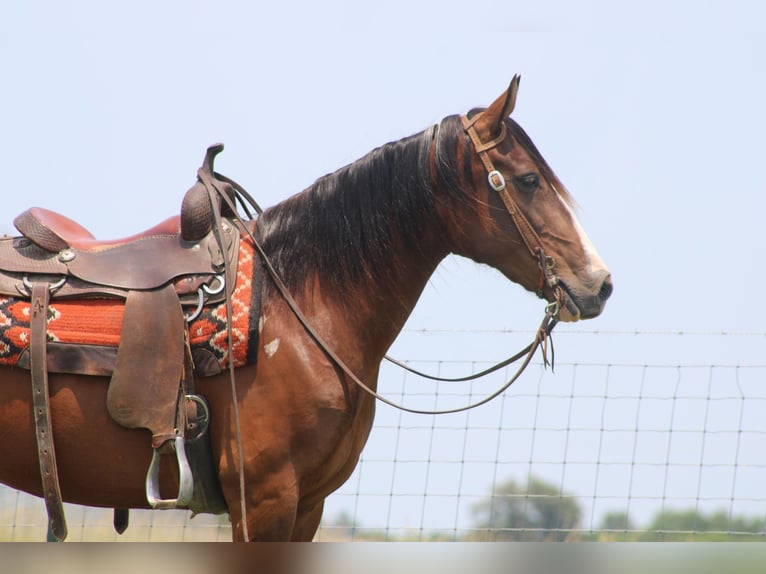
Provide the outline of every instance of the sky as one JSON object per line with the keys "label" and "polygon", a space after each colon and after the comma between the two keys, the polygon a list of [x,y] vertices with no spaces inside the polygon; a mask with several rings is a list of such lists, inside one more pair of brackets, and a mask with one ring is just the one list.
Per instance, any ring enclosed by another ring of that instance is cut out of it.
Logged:
{"label": "sky", "polygon": [[[12,0],[0,6],[0,71],[0,162],[3,204],[0,233],[12,233],[12,219],[31,205],[46,207],[75,218],[99,238],[124,237],[176,213],[209,143],[226,143],[216,169],[238,181],[264,206],[272,205],[380,145],[422,130],[443,117],[492,102],[517,72],[523,77],[514,115],[577,200],[581,222],[613,274],[615,290],[601,318],[560,328],[559,360],[612,362],[762,364],[765,338],[762,290],[766,280],[762,231],[766,177],[763,166],[766,107],[764,4],[740,0],[611,2],[550,0],[392,1],[376,3],[342,1],[250,3],[233,1],[27,2]],[[535,328],[542,316],[542,303],[492,270],[452,256],[439,267],[393,351],[407,359],[499,360],[523,345],[524,332]],[[739,338],[692,337],[636,343],[628,337],[592,338],[593,332],[628,332],[741,333]],[[519,339],[465,334],[475,330],[519,330]],[[407,339],[421,329],[457,330],[449,337]]]}

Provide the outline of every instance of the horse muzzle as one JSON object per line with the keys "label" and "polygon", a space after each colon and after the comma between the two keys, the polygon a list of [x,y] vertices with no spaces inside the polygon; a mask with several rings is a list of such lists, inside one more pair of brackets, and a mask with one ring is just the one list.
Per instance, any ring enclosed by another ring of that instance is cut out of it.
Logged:
{"label": "horse muzzle", "polygon": [[606,302],[613,292],[613,285],[611,274],[604,270],[590,288],[576,286],[563,280],[559,282],[563,295],[561,303],[560,320],[568,322],[594,318],[601,314],[605,306]]}

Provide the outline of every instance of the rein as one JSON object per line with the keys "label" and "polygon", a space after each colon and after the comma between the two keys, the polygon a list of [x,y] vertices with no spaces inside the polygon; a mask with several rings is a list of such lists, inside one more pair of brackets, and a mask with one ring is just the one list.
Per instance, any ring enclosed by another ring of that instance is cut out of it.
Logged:
{"label": "rein", "polygon": [[[474,126],[483,114],[479,113],[471,119],[465,116],[461,118],[463,127],[487,173],[487,180],[490,187],[499,194],[521,237],[529,252],[537,262],[540,269],[540,278],[537,294],[542,299],[545,286],[550,287],[554,300],[545,308],[545,318],[537,331],[533,342],[514,355],[485,370],[464,377],[448,378],[431,375],[415,369],[387,355],[383,358],[397,366],[420,377],[441,382],[465,382],[481,378],[513,363],[527,355],[528,357],[514,376],[495,396],[509,387],[526,367],[529,361],[529,356],[542,344],[544,365],[548,366],[547,351],[548,340],[551,340],[551,366],[554,358],[551,333],[557,322],[562,298],[558,277],[554,274],[555,262],[554,258],[545,255],[542,241],[509,192],[505,178],[496,168],[488,152],[503,142],[507,135],[506,123],[501,123],[500,133],[496,138],[487,142],[482,142]],[[509,106],[513,107],[514,101]]]}
{"label": "rein", "polygon": [[[543,362],[545,366],[552,364],[553,352],[549,363],[547,354],[550,335],[558,320],[561,301],[561,294],[558,279],[553,272],[555,265],[554,259],[545,255],[541,239],[508,192],[504,176],[495,167],[488,153],[505,139],[507,131],[504,122],[499,136],[490,142],[482,143],[475,129],[475,124],[481,113],[471,120],[462,117],[464,128],[488,174],[488,182],[491,188],[499,193],[521,236],[530,253],[537,261],[541,271],[540,285],[537,295],[543,298],[543,288],[547,285],[552,291],[554,300],[545,308],[545,314],[532,342],[520,352],[490,368],[473,375],[452,379],[438,377],[422,373],[386,355],[384,359],[415,374],[436,381],[462,382],[480,378],[524,358],[516,373],[502,386],[490,395],[474,403],[459,408],[440,410],[423,410],[410,408],[394,402],[379,394],[360,379],[325,341],[312,325],[308,317],[303,313],[276,270],[253,232],[244,225],[239,225],[241,231],[248,235],[279,292],[308,334],[346,376],[370,396],[392,407],[409,413],[430,415],[460,413],[475,408],[489,402],[507,390],[520,376],[529,364],[537,349],[542,346]],[[234,203],[238,200],[248,214],[247,204],[252,207],[259,216],[263,211],[251,196],[238,183],[215,172],[215,176],[225,181],[237,192],[231,198],[228,193],[218,193],[233,213],[238,213]],[[431,146],[436,126],[425,131],[424,136]]]}
{"label": "rein", "polygon": [[543,298],[543,290],[546,285],[551,289],[554,299],[553,304],[559,306],[561,302],[561,289],[558,278],[554,273],[555,263],[554,258],[545,255],[544,247],[541,239],[529,221],[520,209],[508,190],[505,178],[500,171],[496,169],[489,155],[489,151],[497,146],[505,139],[507,131],[505,123],[501,123],[501,134],[496,138],[486,143],[482,143],[474,125],[481,118],[482,112],[470,119],[465,116],[461,118],[464,129],[474,146],[476,152],[485,167],[489,186],[499,194],[521,237],[532,257],[536,260],[541,271],[540,282],[537,293],[539,297]]}

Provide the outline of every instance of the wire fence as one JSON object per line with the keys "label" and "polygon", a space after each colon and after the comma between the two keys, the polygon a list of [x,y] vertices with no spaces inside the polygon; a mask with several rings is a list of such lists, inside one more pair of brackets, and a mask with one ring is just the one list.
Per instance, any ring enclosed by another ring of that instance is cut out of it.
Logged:
{"label": "wire fence", "polygon": [[[676,366],[572,364],[558,366],[555,385],[547,372],[541,371],[537,380],[498,399],[497,404],[465,416],[435,421],[418,421],[406,414],[395,414],[392,420],[380,420],[355,477],[334,496],[333,502],[346,497],[355,537],[369,528],[374,537],[471,539],[491,528],[527,534],[524,539],[562,534],[592,534],[615,530],[608,519],[623,516],[619,531],[646,532],[657,518],[670,512],[693,511],[695,519],[723,510],[726,518],[716,531],[735,535],[741,517],[766,518],[766,498],[762,489],[766,476],[763,458],[766,435],[764,378],[766,367]],[[482,520],[481,505],[507,506],[512,497],[523,499],[530,515],[540,511],[529,500],[543,496],[559,502],[568,497],[577,501],[579,519],[569,524],[541,523],[519,517],[504,524]],[[553,488],[541,493],[525,490],[536,480]],[[474,396],[451,394],[451,398],[466,400]],[[675,528],[661,523],[654,528],[662,531]],[[496,487],[505,483],[515,486],[504,491]]]}
{"label": "wire fence", "polygon": [[[574,332],[558,336],[559,355],[554,371],[537,362],[507,392],[490,403],[470,412],[436,416],[413,415],[380,404],[369,442],[352,477],[328,499],[317,540],[559,540],[766,539],[766,461],[766,365],[751,360],[764,356],[765,333]],[[119,537],[111,530],[111,511],[66,505],[71,540],[230,540],[231,528],[225,519],[178,511],[132,512],[129,531]],[[464,405],[488,395],[515,372],[509,367],[484,380],[467,383],[433,383],[384,363],[379,384],[380,392],[413,408],[442,409]],[[43,540],[46,522],[43,501],[5,488],[0,493],[0,540]],[[469,332],[474,349],[450,350],[451,361],[437,361],[417,357],[407,361],[411,366],[443,376],[459,376],[485,368],[490,361],[460,358],[496,352],[485,340],[523,339],[524,333]],[[410,339],[437,338],[454,333],[428,331],[405,333]],[[426,348],[404,341],[406,349]]]}

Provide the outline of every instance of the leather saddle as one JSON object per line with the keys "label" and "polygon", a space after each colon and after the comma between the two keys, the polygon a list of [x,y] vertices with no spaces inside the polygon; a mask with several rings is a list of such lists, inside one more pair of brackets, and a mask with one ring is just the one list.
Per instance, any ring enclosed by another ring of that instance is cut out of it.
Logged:
{"label": "leather saddle", "polygon": [[[214,172],[213,163],[223,144],[209,146],[195,185],[185,194],[180,213],[140,233],[120,240],[99,241],[78,222],[44,208],[30,208],[13,221],[21,236],[0,240],[0,294],[31,301],[30,340],[27,363],[19,361],[31,371],[44,495],[49,516],[49,530],[58,541],[67,537],[50,428],[47,373],[53,371],[111,375],[107,396],[107,410],[116,422],[128,428],[145,428],[152,432],[153,457],[146,478],[147,501],[154,508],[190,508],[196,512],[226,512],[226,508],[214,473],[208,471],[203,485],[196,484],[187,456],[188,430],[194,428],[194,437],[203,436],[210,415],[204,397],[194,394],[192,374],[194,370],[187,324],[204,306],[225,301],[235,282],[241,223],[232,209],[238,185]],[[51,300],[105,299],[124,300],[124,313],[119,346],[115,351],[86,346],[76,348],[47,341],[48,308]],[[162,498],[159,491],[160,456],[175,453],[179,476],[179,490],[176,498]],[[121,526],[127,526],[127,513],[120,511]],[[112,355],[106,363],[100,354]]]}

